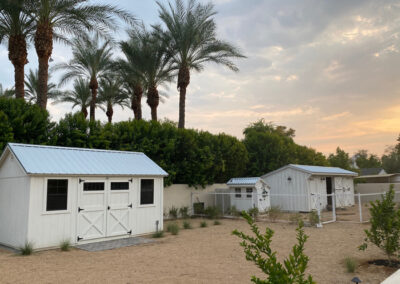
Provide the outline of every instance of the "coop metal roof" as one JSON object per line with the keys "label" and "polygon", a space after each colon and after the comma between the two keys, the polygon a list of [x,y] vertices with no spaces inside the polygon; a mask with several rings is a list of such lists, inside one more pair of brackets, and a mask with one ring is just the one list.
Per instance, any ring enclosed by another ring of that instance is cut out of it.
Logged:
{"label": "coop metal roof", "polygon": [[290,164],[288,165],[283,167],[277,170],[264,175],[263,177],[266,177],[284,169],[288,168],[292,168],[295,169],[315,175],[326,175],[347,176],[355,176],[359,175],[355,172],[336,167],[332,167],[316,166],[304,165]]}
{"label": "coop metal roof", "polygon": [[227,183],[227,185],[255,185],[260,178],[261,177],[238,177],[236,178],[231,178]]}
{"label": "coop metal roof", "polygon": [[[9,143],[5,151],[8,149],[13,153],[27,174],[48,175],[92,175],[145,176],[167,176],[168,174],[152,160],[143,153],[138,152],[120,151],[104,150],[80,148],[34,145],[25,144]],[[3,152],[0,162],[5,157]]]}

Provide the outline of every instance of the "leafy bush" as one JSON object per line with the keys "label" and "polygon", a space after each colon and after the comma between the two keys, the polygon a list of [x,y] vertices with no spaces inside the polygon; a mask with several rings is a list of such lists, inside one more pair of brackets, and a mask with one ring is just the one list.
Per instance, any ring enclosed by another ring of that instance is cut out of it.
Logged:
{"label": "leafy bush", "polygon": [[320,221],[317,211],[313,210],[308,214],[308,216],[309,222],[311,226],[315,226],[320,223]]}
{"label": "leafy bush", "polygon": [[366,237],[363,244],[358,248],[361,250],[366,250],[368,241],[384,251],[390,264],[393,256],[395,255],[399,255],[400,247],[400,210],[395,208],[396,206],[394,201],[395,193],[393,189],[393,185],[390,185],[390,189],[386,194],[382,196],[382,200],[378,200],[374,202],[371,202],[371,208],[369,209],[371,216],[370,220],[371,228],[365,230]]}
{"label": "leafy bush", "polygon": [[167,232],[169,232],[173,235],[177,235],[179,232],[179,228],[178,224],[174,223],[169,223],[171,224],[168,224],[167,228]]}
{"label": "leafy bush", "polygon": [[290,223],[295,224],[299,224],[303,219],[301,214],[299,213],[293,213],[295,214],[291,214],[289,218]]}
{"label": "leafy bush", "polygon": [[248,210],[248,214],[254,218],[257,218],[259,214],[259,210],[258,207],[254,207]]}
{"label": "leafy bush", "polygon": [[285,284],[290,283],[308,284],[315,283],[310,274],[306,279],[305,272],[309,259],[304,253],[304,245],[308,237],[304,232],[303,227],[303,223],[301,222],[296,230],[297,232],[297,244],[293,246],[292,251],[288,258],[284,260],[283,264],[277,261],[276,252],[272,251],[271,246],[272,238],[274,233],[271,229],[267,227],[265,233],[261,234],[258,227],[251,216],[245,212],[244,212],[243,216],[247,221],[250,226],[254,236],[251,236],[237,230],[233,230],[233,234],[243,240],[240,244],[244,249],[246,255],[246,259],[253,262],[267,275],[267,279],[263,280],[255,276],[251,276],[251,281],[255,283]]}
{"label": "leafy bush", "polygon": [[214,223],[214,225],[221,225],[221,222],[217,220],[215,220]]}
{"label": "leafy bush", "polygon": [[195,202],[197,203],[193,203],[194,214],[198,214],[199,215],[204,214],[205,209],[204,208],[204,203],[202,202]]}
{"label": "leafy bush", "polygon": [[238,210],[237,209],[235,205],[231,206],[228,210],[228,214],[235,217],[239,217],[241,216],[241,212]]}
{"label": "leafy bush", "polygon": [[24,246],[19,248],[21,255],[28,256],[26,255],[31,255],[33,252],[33,244],[29,242],[26,242]]}
{"label": "leafy bush", "polygon": [[169,216],[174,219],[177,219],[178,217],[178,208],[177,208],[173,206],[169,209]]}
{"label": "leafy bush", "polygon": [[184,206],[179,209],[179,213],[182,218],[186,219],[190,217],[189,212],[189,208],[188,206]]}
{"label": "leafy bush", "polygon": [[60,245],[60,249],[63,251],[69,251],[71,246],[70,242],[69,240],[65,240],[63,241],[62,241]]}
{"label": "leafy bush", "polygon": [[205,211],[206,216],[211,219],[216,219],[220,217],[221,216],[221,212],[220,212],[219,208],[218,208],[214,206],[210,206],[206,208]]}
{"label": "leafy bush", "polygon": [[350,257],[346,257],[344,261],[347,273],[354,273],[355,270],[357,266],[357,264],[356,260]]}
{"label": "leafy bush", "polygon": [[190,222],[188,221],[184,221],[183,224],[183,228],[186,229],[192,229],[192,226]]}
{"label": "leafy bush", "polygon": [[153,234],[153,238],[160,238],[164,237],[164,231],[158,231]]}
{"label": "leafy bush", "polygon": [[203,228],[208,226],[207,222],[206,221],[202,221],[200,224],[200,227]]}
{"label": "leafy bush", "polygon": [[267,210],[268,218],[269,218],[271,222],[275,222],[282,214],[281,210],[279,206],[272,206]]}

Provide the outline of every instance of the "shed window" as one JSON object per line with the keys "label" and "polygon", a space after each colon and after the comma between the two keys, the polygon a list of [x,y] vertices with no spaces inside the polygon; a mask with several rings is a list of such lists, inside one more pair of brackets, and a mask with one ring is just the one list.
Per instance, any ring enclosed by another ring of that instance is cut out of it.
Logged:
{"label": "shed window", "polygon": [[111,185],[111,190],[129,190],[129,182],[112,182]]}
{"label": "shed window", "polygon": [[86,191],[104,191],[104,182],[86,182],[85,181],[83,190]]}
{"label": "shed window", "polygon": [[47,196],[46,211],[52,211],[67,210],[68,185],[68,180],[66,179],[48,179],[47,184]]}
{"label": "shed window", "polygon": [[236,192],[235,197],[237,198],[241,198],[241,188],[235,188],[235,194]]}
{"label": "shed window", "polygon": [[253,188],[246,188],[246,193],[247,193],[246,197],[248,198],[252,198]]}
{"label": "shed window", "polygon": [[154,179],[143,179],[141,180],[140,197],[140,204],[143,205],[154,204]]}

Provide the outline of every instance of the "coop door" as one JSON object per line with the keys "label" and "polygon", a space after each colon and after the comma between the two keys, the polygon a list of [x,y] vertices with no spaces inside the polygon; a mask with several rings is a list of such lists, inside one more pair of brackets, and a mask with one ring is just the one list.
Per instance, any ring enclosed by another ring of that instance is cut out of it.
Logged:
{"label": "coop door", "polygon": [[106,203],[107,199],[106,192],[106,184],[104,180],[96,180],[84,181],[80,179],[79,183],[77,223],[77,241],[101,238],[106,236]]}
{"label": "coop door", "polygon": [[129,224],[130,210],[133,208],[130,197],[130,192],[131,182],[127,180],[123,180],[119,181],[110,181],[110,190],[108,195],[107,218],[107,236],[112,236],[132,234],[132,231]]}

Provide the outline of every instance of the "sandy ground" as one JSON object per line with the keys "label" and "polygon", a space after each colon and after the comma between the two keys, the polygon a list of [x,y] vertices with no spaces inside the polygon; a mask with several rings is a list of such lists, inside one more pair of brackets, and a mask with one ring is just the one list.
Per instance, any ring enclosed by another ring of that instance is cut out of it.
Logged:
{"label": "sandy ground", "polygon": [[[248,231],[248,224],[241,220],[222,220],[222,225],[216,227],[208,220],[209,227],[199,228],[199,220],[191,220],[194,228],[190,230],[181,230],[178,236],[169,235],[152,244],[129,247],[99,252],[87,252],[76,249],[66,252],[56,250],[37,252],[30,256],[20,256],[5,250],[0,250],[0,283],[7,283],[248,283],[251,275],[261,275],[257,267],[245,260],[243,250],[239,245],[239,239],[230,233],[236,228],[243,231]],[[357,275],[364,283],[379,283],[393,272],[393,270],[366,264],[369,259],[385,258],[383,254],[375,248],[370,248],[365,252],[358,251],[357,247],[363,241],[363,230],[369,225],[338,223],[326,225],[321,229],[313,228],[304,229],[309,238],[306,244],[306,253],[310,258],[308,273],[312,274],[317,283],[349,283],[353,276]],[[286,257],[295,241],[295,225],[276,223],[268,224],[274,231],[273,248],[278,251],[279,258]],[[346,256],[355,257],[360,265],[354,274],[346,273],[343,260]],[[264,229],[267,223],[259,223]]]}

